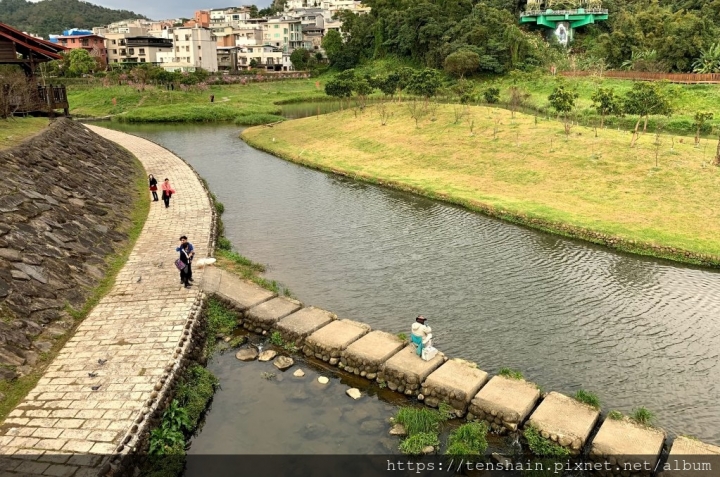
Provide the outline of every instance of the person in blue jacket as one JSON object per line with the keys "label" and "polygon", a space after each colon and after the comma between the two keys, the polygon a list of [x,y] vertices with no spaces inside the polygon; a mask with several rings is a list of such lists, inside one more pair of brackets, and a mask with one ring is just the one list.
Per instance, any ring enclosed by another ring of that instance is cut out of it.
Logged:
{"label": "person in blue jacket", "polygon": [[180,279],[182,284],[187,276],[187,282],[192,282],[192,269],[191,267],[192,263],[192,259],[194,256],[194,248],[192,244],[188,241],[187,236],[180,236],[180,246],[176,248],[176,252],[180,252],[184,248],[184,244],[187,243],[188,245],[187,251],[188,255],[188,261],[187,270],[182,270]]}

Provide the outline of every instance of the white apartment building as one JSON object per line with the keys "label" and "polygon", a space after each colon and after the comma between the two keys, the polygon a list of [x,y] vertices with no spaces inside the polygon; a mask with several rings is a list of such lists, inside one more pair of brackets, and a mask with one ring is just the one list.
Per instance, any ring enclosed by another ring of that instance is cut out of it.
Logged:
{"label": "white apartment building", "polygon": [[244,70],[249,69],[253,67],[263,69],[278,71],[282,71],[283,67],[283,50],[272,45],[261,45],[257,46],[241,47],[237,54],[238,62],[238,68]]}
{"label": "white apartment building", "polygon": [[303,37],[301,20],[286,16],[270,17],[266,23],[262,24],[263,32],[263,44],[276,47],[287,53],[291,53],[294,49],[310,46],[305,44]]}
{"label": "white apartment building", "polygon": [[211,25],[229,25],[233,26],[241,23],[249,19],[250,19],[250,10],[247,8],[241,7],[239,8],[232,8],[214,9],[210,10],[210,21]]}
{"label": "white apartment building", "polygon": [[217,45],[210,29],[198,27],[180,27],[172,30],[173,51],[158,53],[157,57],[161,67],[169,71],[193,71],[197,68],[202,68],[211,72],[218,72],[217,53]]}
{"label": "white apartment building", "polygon": [[146,35],[149,30],[153,27],[156,22],[138,19],[136,20],[128,20],[112,23],[104,27],[96,27],[92,29],[94,34],[106,37],[110,34],[126,34],[132,36],[137,36]]}
{"label": "white apartment building", "polygon": [[256,24],[246,24],[244,23],[233,29],[234,41],[235,39],[235,45],[240,47],[261,45],[263,42],[263,31],[262,27]]}

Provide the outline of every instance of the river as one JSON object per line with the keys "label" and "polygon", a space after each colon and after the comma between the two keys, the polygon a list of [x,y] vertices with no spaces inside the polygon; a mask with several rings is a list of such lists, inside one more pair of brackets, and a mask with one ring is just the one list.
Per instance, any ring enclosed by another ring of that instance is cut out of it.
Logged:
{"label": "river", "polygon": [[[223,218],[227,236],[244,256],[268,266],[267,277],[283,283],[300,301],[333,311],[341,318],[363,321],[382,330],[407,333],[417,313],[427,316],[436,338],[436,346],[450,356],[472,360],[489,373],[504,367],[515,368],[544,389],[572,393],[581,388],[599,394],[604,411],[615,409],[628,413],[641,405],[655,412],[658,425],[674,433],[686,434],[720,445],[720,318],[720,275],[717,271],[625,254],[510,224],[443,203],[307,169],[253,149],[238,138],[240,128],[229,125],[125,125],[113,123],[109,126],[153,140],[187,160],[204,177],[225,208]],[[239,399],[237,395],[222,395],[216,399]],[[164,179],[164,171],[148,171]]]}

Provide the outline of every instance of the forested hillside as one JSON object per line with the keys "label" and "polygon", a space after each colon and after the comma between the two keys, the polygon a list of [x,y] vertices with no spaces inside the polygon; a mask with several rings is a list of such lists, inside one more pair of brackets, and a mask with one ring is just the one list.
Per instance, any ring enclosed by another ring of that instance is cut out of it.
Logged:
{"label": "forested hillside", "polygon": [[548,30],[535,27],[520,27],[517,16],[525,7],[525,0],[364,0],[373,9],[370,15],[344,14],[345,41],[340,45],[334,34],[327,38],[329,59],[340,69],[350,68],[364,61],[390,55],[414,61],[420,65],[441,68],[449,55],[460,50],[469,50],[479,56],[478,73],[503,73],[515,69],[526,70],[542,64],[552,63],[569,68],[608,68],[663,72],[677,71],[720,72],[720,46],[712,47],[720,42],[720,0],[603,0],[603,7],[609,9],[609,20],[585,27],[578,32],[568,51],[551,41],[546,41]]}
{"label": "forested hillside", "polygon": [[0,0],[0,21],[20,30],[41,35],[47,39],[49,34],[61,34],[62,30],[75,27],[89,29],[117,21],[134,18],[146,18],[133,12],[125,10],[114,10],[78,0],[45,0],[35,3],[24,0]]}

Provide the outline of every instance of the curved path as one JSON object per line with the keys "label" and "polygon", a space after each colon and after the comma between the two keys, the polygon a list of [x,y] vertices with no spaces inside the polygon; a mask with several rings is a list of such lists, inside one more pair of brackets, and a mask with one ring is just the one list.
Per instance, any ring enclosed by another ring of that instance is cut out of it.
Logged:
{"label": "curved path", "polygon": [[[20,475],[57,475],[68,476],[97,475],[99,466],[105,466],[108,455],[127,451],[136,437],[141,416],[157,405],[158,398],[168,387],[166,380],[171,365],[177,367],[189,345],[187,327],[197,314],[202,296],[198,286],[185,290],[179,282],[179,274],[173,263],[178,255],[175,251],[179,236],[186,234],[194,245],[197,256],[207,256],[212,244],[213,211],[207,193],[195,172],[182,160],[167,150],[149,141],[120,132],[87,125],[93,132],[126,148],[140,160],[146,170],[161,180],[167,177],[177,192],[166,210],[162,201],[153,203],[146,223],[126,264],[118,275],[113,288],[91,312],[49,367],[37,385],[9,415],[0,428],[0,469]],[[193,270],[195,283],[201,283],[203,270]]]}

